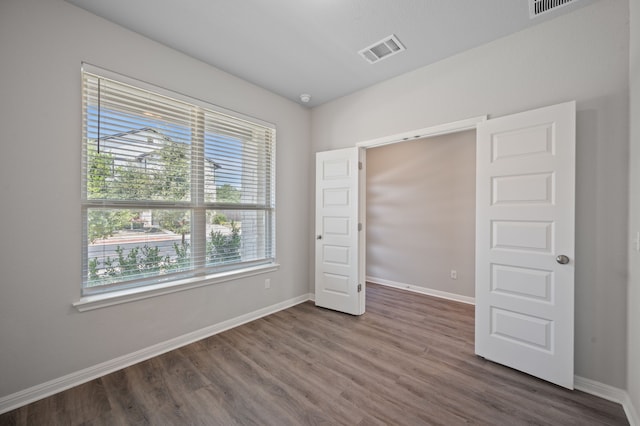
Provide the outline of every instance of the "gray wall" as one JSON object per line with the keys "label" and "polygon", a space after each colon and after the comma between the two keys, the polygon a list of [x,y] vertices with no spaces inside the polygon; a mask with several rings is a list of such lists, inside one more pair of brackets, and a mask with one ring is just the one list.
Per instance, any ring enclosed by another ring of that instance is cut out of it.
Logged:
{"label": "gray wall", "polygon": [[[115,358],[255,310],[308,293],[308,239],[309,219],[307,183],[310,158],[310,112],[305,108],[99,18],[60,0],[1,0],[0,11],[0,179],[0,397]],[[277,251],[280,268],[277,272],[81,313],[70,305],[80,297],[81,279],[80,155],[81,149],[81,60],[274,123],[277,127]],[[264,290],[264,278],[271,278],[271,289]]]}
{"label": "gray wall", "polygon": [[630,114],[631,120],[630,151],[630,204],[629,227],[631,239],[629,243],[629,264],[630,268],[628,307],[628,371],[627,380],[628,390],[636,411],[636,415],[640,415],[640,276],[640,253],[633,249],[635,233],[640,231],[640,0],[631,0],[630,4],[631,16],[630,77]]}
{"label": "gray wall", "polygon": [[[366,242],[367,276],[374,280],[378,279],[471,297],[475,295],[475,130],[448,135],[404,142],[366,150],[367,193]],[[458,279],[454,280],[449,277],[452,269],[457,271]]]}
{"label": "gray wall", "polygon": [[[485,114],[500,116],[571,100],[577,100],[576,277],[576,329],[575,333],[576,375],[626,389],[627,252],[629,112],[628,108],[629,46],[628,2],[616,0],[603,0],[592,5],[523,31],[315,108],[312,115],[312,134],[313,152],[351,146],[358,142]],[[309,248],[313,257],[311,232]]]}

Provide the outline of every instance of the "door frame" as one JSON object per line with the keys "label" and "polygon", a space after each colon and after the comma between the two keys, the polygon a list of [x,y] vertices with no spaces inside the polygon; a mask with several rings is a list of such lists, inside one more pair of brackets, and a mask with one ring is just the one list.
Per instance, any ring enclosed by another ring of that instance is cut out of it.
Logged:
{"label": "door frame", "polygon": [[372,148],[419,139],[445,135],[470,130],[475,130],[478,124],[488,120],[488,115],[484,115],[461,120],[414,130],[407,131],[402,133],[390,135],[374,139],[359,142],[354,146],[362,148]]}
{"label": "door frame", "polygon": [[[362,158],[362,164],[366,164],[366,149],[378,147],[421,139],[439,136],[476,129],[478,125],[488,119],[488,115],[482,115],[452,122],[436,125],[385,136],[373,139],[356,142],[355,147],[364,151]],[[359,222],[363,227],[363,232],[359,232],[358,253],[358,266],[359,272],[358,282],[362,284],[362,294],[363,298],[362,313],[366,310],[364,295],[366,291],[366,235],[365,231],[366,227],[366,176],[359,177],[358,191],[359,203],[361,207],[359,210]],[[474,303],[474,298],[470,300],[464,303]],[[312,300],[316,299],[314,291]],[[317,267],[317,264],[314,268],[314,275]],[[364,167],[362,173],[367,169]],[[313,210],[317,212],[317,207]]]}
{"label": "door frame", "polygon": [[[446,135],[471,130],[476,130],[478,125],[488,119],[488,115],[483,115],[447,123],[427,127],[386,136],[374,139],[358,142],[355,146],[359,148],[364,148],[364,158],[366,161],[366,149],[401,143],[421,139]],[[365,239],[365,232],[362,232],[361,241],[359,245],[359,257],[361,264],[363,290],[366,290],[366,243],[362,243]],[[364,207],[361,211],[363,216],[361,220],[363,224],[366,223],[366,176],[359,181],[359,189],[360,201]],[[471,303],[475,304],[475,297],[468,300],[457,300],[466,303]],[[474,144],[477,144],[477,138],[475,138]]]}

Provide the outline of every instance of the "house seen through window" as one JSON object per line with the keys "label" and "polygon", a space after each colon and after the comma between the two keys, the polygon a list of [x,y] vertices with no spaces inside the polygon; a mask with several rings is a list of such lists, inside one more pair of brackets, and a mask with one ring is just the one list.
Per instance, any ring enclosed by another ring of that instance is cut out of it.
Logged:
{"label": "house seen through window", "polygon": [[275,181],[274,177],[275,131],[272,125],[224,111],[212,105],[128,79],[107,78],[92,67],[84,66],[83,71],[83,144],[82,193],[83,233],[83,295],[151,284],[189,277],[210,275],[275,262]]}

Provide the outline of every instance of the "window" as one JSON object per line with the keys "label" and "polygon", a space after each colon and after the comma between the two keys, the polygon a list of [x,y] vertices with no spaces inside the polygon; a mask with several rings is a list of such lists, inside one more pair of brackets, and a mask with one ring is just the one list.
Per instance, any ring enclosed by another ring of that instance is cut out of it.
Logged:
{"label": "window", "polygon": [[273,126],[175,93],[83,64],[83,144],[82,167],[83,265],[83,295],[87,295],[160,283],[190,277],[203,276],[275,263],[275,187],[274,182],[275,130]]}

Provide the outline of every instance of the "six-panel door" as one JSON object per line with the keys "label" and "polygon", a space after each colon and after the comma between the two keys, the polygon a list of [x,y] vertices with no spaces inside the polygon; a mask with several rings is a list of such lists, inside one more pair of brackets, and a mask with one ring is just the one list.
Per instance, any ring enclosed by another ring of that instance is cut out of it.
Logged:
{"label": "six-panel door", "polygon": [[[575,103],[571,102],[490,120],[477,125],[476,248],[476,354],[568,388],[573,388],[574,334],[574,265]],[[558,256],[565,256],[569,263],[559,263]]]}
{"label": "six-panel door", "polygon": [[355,315],[364,314],[364,295],[360,264],[360,252],[358,222],[360,209],[359,174],[360,149],[356,148],[345,149],[316,153],[316,239],[315,304],[319,306]]}

